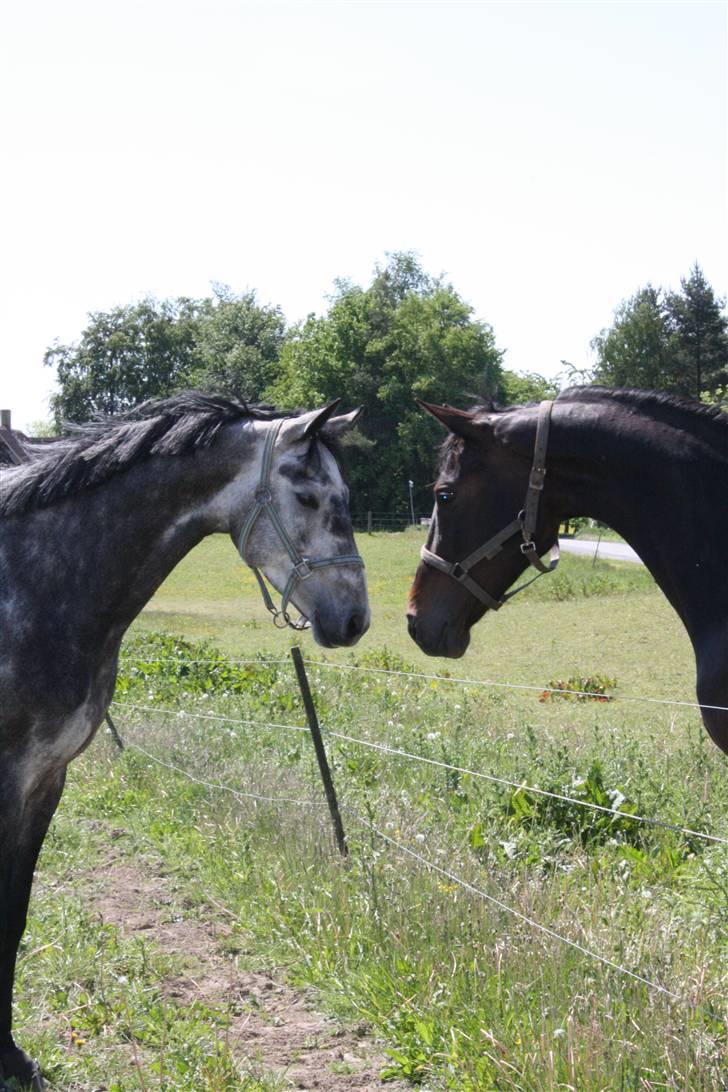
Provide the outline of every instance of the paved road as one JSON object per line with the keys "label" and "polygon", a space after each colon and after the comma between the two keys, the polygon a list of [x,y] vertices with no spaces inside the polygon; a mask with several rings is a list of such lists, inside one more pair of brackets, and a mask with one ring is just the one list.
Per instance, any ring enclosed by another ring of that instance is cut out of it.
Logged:
{"label": "paved road", "polygon": [[[618,560],[641,563],[641,559],[631,547],[624,543],[602,540],[598,544],[598,556],[605,559]],[[560,547],[562,551],[592,557],[597,549],[597,541],[566,539],[560,539]]]}

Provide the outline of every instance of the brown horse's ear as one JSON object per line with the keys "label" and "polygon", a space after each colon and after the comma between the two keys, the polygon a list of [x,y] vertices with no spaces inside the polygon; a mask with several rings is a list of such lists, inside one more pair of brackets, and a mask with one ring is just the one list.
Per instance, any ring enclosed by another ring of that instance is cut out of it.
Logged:
{"label": "brown horse's ear", "polygon": [[418,399],[418,404],[428,413],[434,417],[451,432],[466,439],[483,440],[488,430],[487,422],[480,420],[476,420],[477,414],[472,412],[457,409],[446,405],[442,406],[430,404]]}

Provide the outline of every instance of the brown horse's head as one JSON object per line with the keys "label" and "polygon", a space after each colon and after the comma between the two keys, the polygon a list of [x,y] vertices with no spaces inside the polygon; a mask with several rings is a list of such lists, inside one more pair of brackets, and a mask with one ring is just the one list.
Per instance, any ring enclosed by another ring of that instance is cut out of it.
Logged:
{"label": "brown horse's head", "polygon": [[[521,515],[525,505],[534,458],[538,405],[503,411],[477,410],[469,412],[423,403],[423,407],[450,431],[443,447],[434,490],[436,506],[425,550],[448,563],[463,562],[483,545],[496,538],[491,556],[476,560],[464,581],[458,567],[451,575],[423,559],[418,568],[410,593],[407,616],[409,633],[426,654],[456,658],[463,655],[470,641],[470,629],[488,609],[498,608],[507,589],[528,566]],[[557,541],[558,519],[547,502],[546,492],[539,489],[532,548],[539,556]],[[496,540],[502,531],[505,535],[501,544]]]}

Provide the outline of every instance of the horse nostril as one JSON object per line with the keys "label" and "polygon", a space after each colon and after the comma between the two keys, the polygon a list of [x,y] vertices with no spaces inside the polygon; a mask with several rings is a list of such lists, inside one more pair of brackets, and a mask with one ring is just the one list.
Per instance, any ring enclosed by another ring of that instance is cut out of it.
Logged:
{"label": "horse nostril", "polygon": [[347,626],[346,636],[349,641],[361,634],[363,627],[363,615],[360,613],[355,611],[350,615]]}

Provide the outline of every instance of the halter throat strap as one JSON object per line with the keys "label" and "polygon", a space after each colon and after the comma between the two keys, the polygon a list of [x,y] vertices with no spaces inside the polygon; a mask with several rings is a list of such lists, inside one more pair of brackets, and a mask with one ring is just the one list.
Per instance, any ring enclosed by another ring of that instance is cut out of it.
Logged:
{"label": "halter throat strap", "polygon": [[[356,565],[364,567],[364,561],[358,553],[313,560],[302,556],[288,534],[273,501],[270,486],[270,480],[274,450],[284,419],[279,419],[266,433],[259,481],[254,494],[255,503],[247,515],[238,539],[238,551],[242,559],[252,570],[258,582],[266,608],[272,614],[274,623],[279,628],[291,627],[300,631],[310,624],[303,614],[295,622],[291,620],[287,609],[297,585],[311,576],[314,571],[327,566]],[[258,519],[263,513],[267,515],[278,537],[289,556],[292,568],[283,592],[280,608],[276,608],[261,571],[247,560],[246,551],[252,531]]]}
{"label": "halter throat strap", "polygon": [[[554,571],[560,559],[558,543],[551,550],[550,563],[546,566],[538,555],[534,538],[536,531],[540,501],[546,474],[546,457],[553,402],[546,399],[539,404],[534,452],[524,506],[518,516],[460,562],[449,562],[423,546],[420,553],[423,561],[454,579],[491,610],[497,610],[517,593],[531,584],[542,575]],[[493,597],[471,577],[470,570],[483,560],[490,560],[500,552],[506,542],[520,532],[523,540],[520,547],[522,554],[531,565],[538,570],[538,574],[499,598]]]}

